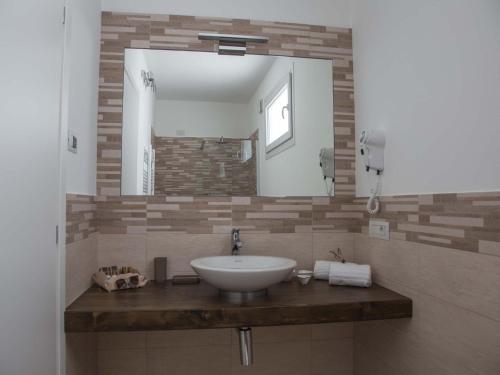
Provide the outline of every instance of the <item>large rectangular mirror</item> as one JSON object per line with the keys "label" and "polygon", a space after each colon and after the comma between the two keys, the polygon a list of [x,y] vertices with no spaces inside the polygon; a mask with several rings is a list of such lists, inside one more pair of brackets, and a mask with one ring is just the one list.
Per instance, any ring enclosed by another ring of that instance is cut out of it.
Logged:
{"label": "large rectangular mirror", "polygon": [[333,187],[333,152],[334,138],[333,115],[333,69],[331,60],[257,55],[229,56],[206,52],[127,49],[125,55],[123,111],[121,195],[220,196],[322,196],[331,194]]}

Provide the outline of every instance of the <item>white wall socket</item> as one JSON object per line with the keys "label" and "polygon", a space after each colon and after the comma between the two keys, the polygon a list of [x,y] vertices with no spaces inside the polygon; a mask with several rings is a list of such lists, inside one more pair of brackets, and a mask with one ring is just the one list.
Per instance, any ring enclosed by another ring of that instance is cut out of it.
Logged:
{"label": "white wall socket", "polygon": [[386,240],[389,240],[390,235],[389,232],[389,223],[385,221],[374,220],[370,220],[369,223],[369,235],[370,237],[374,237]]}

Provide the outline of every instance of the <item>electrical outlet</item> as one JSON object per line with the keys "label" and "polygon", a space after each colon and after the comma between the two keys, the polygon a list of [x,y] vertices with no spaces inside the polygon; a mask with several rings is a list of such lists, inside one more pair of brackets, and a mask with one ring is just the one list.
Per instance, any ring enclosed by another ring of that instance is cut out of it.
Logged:
{"label": "electrical outlet", "polygon": [[390,235],[389,234],[389,223],[384,221],[373,220],[369,220],[369,236],[378,238],[386,240],[389,240]]}

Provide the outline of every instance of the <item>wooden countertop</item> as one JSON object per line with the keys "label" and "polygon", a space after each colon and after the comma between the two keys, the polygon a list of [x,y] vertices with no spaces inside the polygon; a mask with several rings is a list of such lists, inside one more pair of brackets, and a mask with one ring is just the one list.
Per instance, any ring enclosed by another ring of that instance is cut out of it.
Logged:
{"label": "wooden countertop", "polygon": [[65,313],[65,332],[94,332],[195,329],[305,324],[407,318],[412,316],[412,300],[378,285],[368,288],[329,286],[326,281],[312,281],[306,286],[302,286],[295,280],[271,287],[267,296],[254,301],[234,304],[220,299],[217,289],[207,284],[173,286],[151,284],[142,289],[126,290],[109,293],[97,287],[93,286],[68,307]]}

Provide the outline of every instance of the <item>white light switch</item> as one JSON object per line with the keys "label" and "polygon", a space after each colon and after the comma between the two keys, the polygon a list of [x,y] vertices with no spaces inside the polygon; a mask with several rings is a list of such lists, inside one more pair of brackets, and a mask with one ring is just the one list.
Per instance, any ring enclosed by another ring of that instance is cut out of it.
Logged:
{"label": "white light switch", "polygon": [[69,129],[68,132],[68,150],[71,152],[76,154],[77,153],[78,145],[78,140],[76,135],[72,129]]}
{"label": "white light switch", "polygon": [[385,221],[374,220],[370,220],[369,223],[369,236],[378,238],[386,240],[389,240],[390,235],[389,234],[389,223]]}

